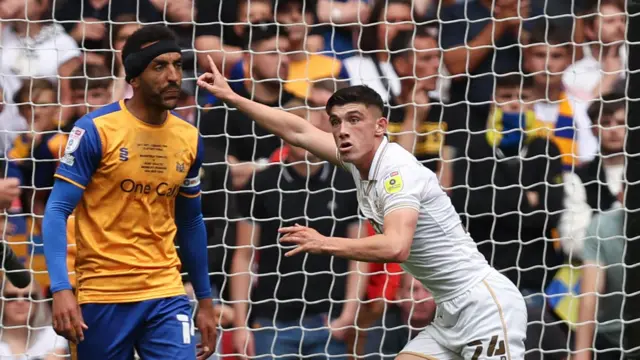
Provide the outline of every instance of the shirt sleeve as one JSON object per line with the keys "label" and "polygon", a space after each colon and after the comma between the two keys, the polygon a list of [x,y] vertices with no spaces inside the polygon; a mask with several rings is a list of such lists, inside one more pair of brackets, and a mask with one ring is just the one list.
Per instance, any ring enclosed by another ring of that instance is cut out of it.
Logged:
{"label": "shirt sleeve", "polygon": [[69,182],[83,189],[87,186],[100,163],[102,156],[102,143],[97,129],[92,119],[86,116],[77,121],[70,133],[64,150],[64,154],[60,161],[60,165],[56,172],[55,177]]}
{"label": "shirt sleeve", "polygon": [[382,176],[382,180],[377,184],[383,203],[383,211],[385,216],[395,210],[402,208],[411,208],[416,210],[420,209],[421,198],[427,179],[420,179],[416,171],[412,171],[405,167],[400,168],[392,168],[386,169]]}
{"label": "shirt sleeve", "polygon": [[199,135],[198,140],[196,157],[187,174],[187,176],[182,185],[180,189],[180,195],[191,198],[199,196],[201,190],[200,171],[202,166],[204,150],[203,140]]}

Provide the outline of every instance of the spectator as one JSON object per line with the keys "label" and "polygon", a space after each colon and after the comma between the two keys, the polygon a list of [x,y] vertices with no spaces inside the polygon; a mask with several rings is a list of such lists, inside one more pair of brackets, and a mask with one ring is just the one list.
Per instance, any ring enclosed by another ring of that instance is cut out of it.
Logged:
{"label": "spectator", "polygon": [[354,56],[344,60],[344,65],[351,78],[351,85],[367,85],[379,93],[386,103],[393,96],[400,95],[400,82],[390,62],[390,55],[389,51],[391,44],[397,33],[404,30],[414,30],[411,0],[387,0],[385,1],[377,1],[372,9],[367,27],[363,29],[360,46],[362,51],[360,56]]}
{"label": "spectator", "polygon": [[593,215],[603,211],[607,211],[616,206],[616,196],[621,191],[623,174],[625,170],[625,156],[624,151],[626,132],[626,101],[623,93],[612,93],[604,96],[601,101],[597,100],[589,107],[589,115],[593,125],[593,131],[599,139],[600,149],[599,154],[590,162],[583,166],[574,173],[567,174],[565,180],[565,206],[567,210],[562,214],[559,229],[565,253],[574,259],[578,260],[582,258],[583,244],[585,232],[591,221]]}
{"label": "spectator", "polygon": [[[228,109],[222,102],[216,102],[213,108],[204,115],[200,125],[200,129],[207,147],[215,147],[221,152],[227,154],[228,162],[232,164],[230,170],[235,188],[241,188],[252,175],[254,171],[258,171],[264,167],[273,151],[281,146],[281,140],[266,131],[241,112],[234,109]],[[235,90],[237,94],[272,107],[280,107],[294,97],[285,91],[280,79],[287,77],[288,69],[288,57],[280,51],[288,49],[288,41],[285,33],[273,24],[262,24],[254,27],[247,36],[251,35],[251,43],[246,49],[252,51],[245,53],[244,61],[250,64],[251,72],[250,80],[243,82],[243,86]]]}
{"label": "spectator", "polygon": [[349,76],[341,61],[329,56],[311,53],[308,46],[310,37],[310,30],[313,29],[314,21],[313,9],[309,6],[305,6],[306,0],[291,0],[277,4],[276,12],[276,22],[286,25],[289,42],[289,75],[286,82],[285,89],[299,98],[307,98],[309,90],[309,84],[322,79],[339,79],[348,82]]}
{"label": "spectator", "polygon": [[[583,252],[584,266],[582,272],[580,295],[580,303],[575,343],[576,356],[572,358],[577,360],[597,358],[599,360],[620,359],[622,355],[622,324],[624,304],[625,260],[626,239],[625,234],[625,218],[626,213],[623,207],[600,213],[593,218],[586,233]],[[624,205],[624,186],[617,195],[618,202]]]}
{"label": "spectator", "polygon": [[548,27],[543,20],[537,24],[524,51],[524,58],[523,69],[532,76],[534,84],[533,89],[535,115],[541,126],[549,130],[549,135],[559,148],[562,155],[562,163],[564,171],[572,171],[576,165],[592,160],[598,148],[597,140],[590,129],[590,122],[587,112],[588,103],[572,98],[565,90],[562,80],[563,73],[572,62],[572,49],[570,33],[550,23]]}
{"label": "spectator", "polygon": [[[0,41],[0,74],[2,74],[2,86],[4,90],[4,98],[8,100],[13,98],[22,85],[22,81],[31,77],[45,78],[55,84],[58,84],[58,76],[62,77],[59,92],[62,102],[66,103],[68,98],[68,80],[65,80],[77,64],[75,60],[80,54],[77,44],[64,31],[58,24],[53,23],[47,18],[52,0],[27,0],[15,2],[12,13],[7,15],[0,26],[2,33]],[[11,131],[4,140],[4,146],[12,143],[16,135],[16,131],[23,131],[27,129],[26,119],[21,118],[15,106],[6,106],[0,115],[0,123],[3,128]],[[7,150],[5,146],[0,151],[4,154]]]}
{"label": "spectator", "polygon": [[[356,300],[364,289],[364,282],[358,278],[357,262],[323,255],[284,257],[286,250],[278,242],[278,227],[297,224],[312,226],[325,236],[359,237],[360,228],[354,182],[348,173],[320,160],[303,149],[290,146],[283,165],[273,165],[256,175],[255,181],[244,189],[239,202],[243,219],[238,226],[237,247],[232,264],[232,298],[235,303],[236,317],[234,339],[235,351],[250,356],[283,356],[298,357],[307,356],[340,358],[347,352],[343,340],[347,327],[353,325],[358,305]],[[304,102],[295,100],[286,105],[299,116],[309,116],[311,123],[328,132],[330,124],[304,109]],[[258,254],[257,287],[251,292],[251,268]]]}
{"label": "spectator", "polygon": [[436,305],[430,292],[418,281],[406,272],[401,278],[401,284],[398,290],[396,301],[389,306],[382,319],[375,325],[384,329],[375,333],[380,337],[368,336],[365,353],[368,360],[381,359],[392,359],[404,348],[406,344],[428,325],[432,322],[435,315]]}
{"label": "spectator", "polygon": [[20,184],[19,180],[15,178],[7,178],[5,179],[0,179],[0,209],[5,210],[9,208],[21,194],[21,191],[19,186]]}
{"label": "spectator", "polygon": [[113,49],[106,57],[106,64],[112,75],[116,77],[115,84],[113,91],[113,99],[118,100],[130,98],[133,93],[131,86],[125,80],[125,71],[122,59],[122,50],[127,39],[142,26],[138,22],[137,15],[133,14],[125,14],[117,17],[111,33],[110,45],[107,47]]}
{"label": "spectator", "polygon": [[77,68],[71,75],[70,85],[72,101],[72,105],[76,111],[70,113],[73,117],[61,125],[64,132],[70,132],[76,120],[88,113],[112,102],[113,79],[108,69],[102,65],[86,64]]}
{"label": "spectator", "polygon": [[462,153],[466,144],[463,132],[466,127],[467,115],[464,106],[444,106],[437,100],[430,96],[436,88],[441,55],[437,40],[437,32],[429,32],[435,28],[426,29],[422,27],[415,31],[404,31],[397,34],[391,45],[391,62],[396,73],[400,79],[400,94],[390,99],[389,106],[390,110],[388,115],[390,139],[396,142],[412,153],[427,167],[438,174],[442,188],[450,188],[452,184],[451,163],[457,149]]}
{"label": "spectator", "polygon": [[198,16],[197,20],[195,46],[197,53],[197,60],[200,67],[209,68],[207,55],[211,56],[218,68],[224,73],[228,73],[229,69],[244,58],[243,51],[248,49],[245,40],[245,28],[251,25],[273,20],[273,6],[271,0],[197,0]]}
{"label": "spectator", "polygon": [[[315,9],[319,23],[328,25],[322,29],[324,47],[323,52],[331,55],[343,60],[356,54],[356,48],[354,48],[354,40],[358,35],[359,26],[366,23],[369,19],[369,14],[371,10],[372,4],[380,3],[380,1],[370,0],[317,0],[317,5]],[[314,9],[315,0],[307,0],[307,6]]]}
{"label": "spectator", "polygon": [[182,22],[189,23],[193,22],[192,13],[193,5],[191,0],[174,0],[170,1],[160,0],[67,0],[60,2],[54,13],[55,20],[62,22],[65,29],[71,36],[83,49],[90,50],[89,54],[96,54],[95,50],[110,50],[110,48],[104,48],[110,32],[110,27],[118,17],[128,13],[137,16],[137,21],[154,22],[166,21],[171,22]]}
{"label": "spectator", "polygon": [[[521,49],[519,48],[522,23],[532,12],[528,0],[479,0],[460,2],[441,9],[442,30],[441,46],[445,49],[443,59],[448,71],[453,75],[450,92],[450,102],[467,102],[471,105],[480,105],[488,113],[488,103],[492,97],[494,85],[493,80],[495,75],[505,74],[519,71]],[[483,121],[472,124],[474,130],[481,130],[484,126]]]}
{"label": "spectator", "polygon": [[557,226],[563,196],[561,163],[557,146],[547,138],[535,136],[535,118],[530,106],[514,99],[528,100],[532,91],[531,79],[516,75],[496,78],[495,102],[485,132],[470,136],[467,156],[460,160],[454,172],[459,184],[465,187],[454,190],[453,200],[460,212],[467,216],[468,231],[478,244],[478,248],[495,268],[502,272],[518,286],[530,306],[541,308],[544,304],[542,293],[563,260],[547,242],[552,236],[552,230]]}
{"label": "spectator", "polygon": [[[285,89],[296,97],[304,99],[309,95],[309,84],[322,79],[339,79],[348,82],[349,76],[341,61],[332,57],[315,53],[311,48],[317,40],[322,41],[318,36],[313,34],[314,16],[309,5],[306,5],[305,0],[294,0],[277,4],[276,22],[284,26],[289,42],[286,50],[289,61],[289,70],[287,79],[282,79],[285,83]],[[235,83],[233,89],[243,86],[243,81],[251,77],[247,63],[240,60],[232,69],[228,78]]]}
{"label": "spectator", "polygon": [[14,102],[18,106],[20,115],[27,120],[31,131],[16,138],[12,147],[7,154],[8,161],[8,176],[20,178],[22,185],[33,189],[34,197],[28,196],[31,200],[26,203],[29,205],[28,212],[40,215],[44,214],[44,209],[50,188],[53,184],[53,176],[67,140],[67,135],[55,131],[59,127],[57,122],[59,107],[56,102],[57,94],[55,87],[46,79],[32,79],[24,82],[22,86],[14,96]]}
{"label": "spectator", "polygon": [[68,345],[66,340],[56,334],[51,325],[51,312],[43,301],[37,285],[33,283],[27,288],[18,290],[5,276],[2,297],[3,316],[2,321],[3,330],[0,336],[0,357],[5,358],[36,358],[46,360],[55,360],[68,354]]}
{"label": "spectator", "polygon": [[626,25],[625,0],[602,0],[593,2],[591,7],[588,11],[589,16],[584,17],[584,32],[585,38],[588,43],[584,45],[584,57],[569,67],[564,73],[563,82],[567,88],[567,92],[579,99],[587,101],[597,98],[612,91],[617,81],[624,79],[627,59],[627,51],[624,45]]}

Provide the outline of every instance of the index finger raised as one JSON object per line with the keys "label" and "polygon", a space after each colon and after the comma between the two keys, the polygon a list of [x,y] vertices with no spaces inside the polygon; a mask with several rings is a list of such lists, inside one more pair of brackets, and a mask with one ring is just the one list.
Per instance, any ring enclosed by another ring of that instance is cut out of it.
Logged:
{"label": "index finger raised", "polygon": [[214,74],[219,75],[220,73],[217,68],[217,67],[214,62],[210,55],[207,55],[207,57],[211,70]]}

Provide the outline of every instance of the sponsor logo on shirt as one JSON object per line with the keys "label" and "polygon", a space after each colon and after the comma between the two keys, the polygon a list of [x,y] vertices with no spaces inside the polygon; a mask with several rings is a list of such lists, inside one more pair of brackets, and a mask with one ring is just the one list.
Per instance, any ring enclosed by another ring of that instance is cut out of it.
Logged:
{"label": "sponsor logo on shirt", "polygon": [[129,159],[128,156],[128,149],[124,147],[119,149],[119,160],[125,162],[123,161],[127,161]]}
{"label": "sponsor logo on shirt", "polygon": [[70,154],[74,152],[79,147],[80,143],[81,140],[85,133],[85,129],[79,128],[80,127],[75,127],[71,130],[65,149],[65,154]]}
{"label": "sponsor logo on shirt", "polygon": [[69,166],[73,166],[75,162],[75,158],[73,155],[69,154],[65,154],[60,160],[61,163]]}
{"label": "sponsor logo on shirt", "polygon": [[402,190],[403,186],[403,181],[401,176],[398,171],[394,171],[387,175],[384,179],[384,185],[385,191],[389,194],[393,194],[398,192]]}
{"label": "sponsor logo on shirt", "polygon": [[157,184],[150,183],[138,182],[133,179],[125,179],[121,181],[120,186],[121,191],[127,193],[144,195],[148,195],[153,193],[161,197],[176,197],[179,192],[179,185],[171,184],[164,182]]}

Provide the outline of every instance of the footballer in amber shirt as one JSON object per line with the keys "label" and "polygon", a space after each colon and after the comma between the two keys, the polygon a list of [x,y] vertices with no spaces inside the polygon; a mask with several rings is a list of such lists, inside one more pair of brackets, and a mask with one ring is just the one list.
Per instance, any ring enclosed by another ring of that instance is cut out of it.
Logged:
{"label": "footballer in amber shirt", "polygon": [[[157,126],[144,123],[131,114],[121,101],[109,105],[80,119],[70,134],[65,154],[55,176],[85,190],[76,209],[75,229],[77,245],[76,271],[79,303],[113,303],[134,302],[185,294],[180,275],[180,262],[174,243],[177,230],[175,222],[175,202],[177,196],[196,197],[200,194],[198,174],[201,162],[201,142],[197,129],[170,112],[163,124]],[[83,151],[74,151],[82,145]]]}

